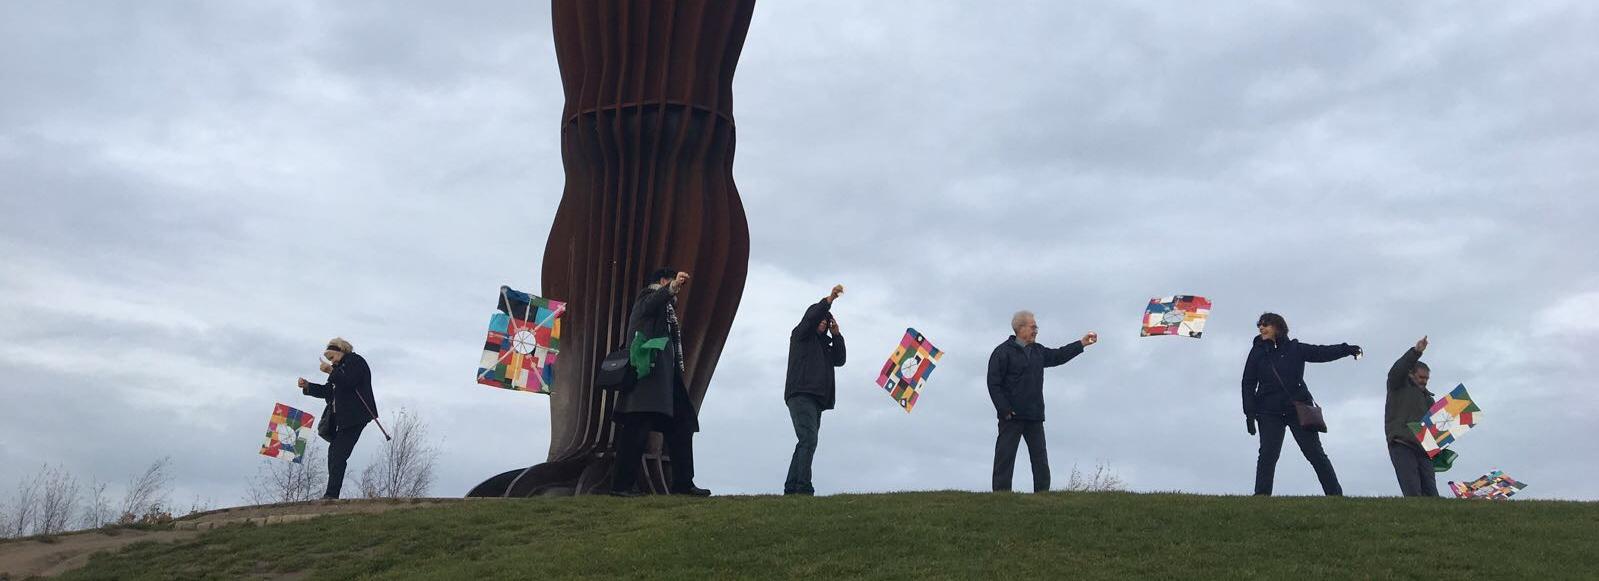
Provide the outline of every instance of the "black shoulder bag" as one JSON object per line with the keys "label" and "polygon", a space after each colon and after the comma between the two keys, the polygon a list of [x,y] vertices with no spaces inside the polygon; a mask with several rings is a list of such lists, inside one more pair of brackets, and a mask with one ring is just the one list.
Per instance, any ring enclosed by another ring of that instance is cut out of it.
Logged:
{"label": "black shoulder bag", "polygon": [[[1269,360],[1271,354],[1267,353],[1268,362],[1284,391],[1294,405],[1298,422],[1301,427],[1323,433],[1328,432],[1328,427],[1324,419],[1321,407],[1312,399],[1306,403],[1292,399],[1292,394],[1288,392],[1288,387],[1276,369],[1274,361]],[[1299,384],[1309,395],[1308,388],[1302,380]]]}

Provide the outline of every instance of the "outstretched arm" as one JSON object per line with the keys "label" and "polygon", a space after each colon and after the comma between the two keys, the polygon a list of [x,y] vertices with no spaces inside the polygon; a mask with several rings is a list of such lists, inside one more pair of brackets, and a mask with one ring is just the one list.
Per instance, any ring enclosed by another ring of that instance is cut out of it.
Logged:
{"label": "outstretched arm", "polygon": [[1408,376],[1413,370],[1427,346],[1429,340],[1424,336],[1417,344],[1398,359],[1390,370],[1387,381],[1387,389],[1394,390],[1406,386]]}
{"label": "outstretched arm", "polygon": [[1345,343],[1334,345],[1315,345],[1300,343],[1305,361],[1311,363],[1320,363],[1333,361],[1360,353],[1360,347]]}
{"label": "outstretched arm", "polygon": [[797,326],[793,329],[791,337],[803,337],[805,333],[815,333],[817,328],[830,312],[831,301],[824,299],[808,307]]}
{"label": "outstretched arm", "polygon": [[1047,368],[1062,365],[1068,362],[1084,352],[1085,345],[1081,340],[1058,348],[1052,349],[1044,348],[1043,367]]}

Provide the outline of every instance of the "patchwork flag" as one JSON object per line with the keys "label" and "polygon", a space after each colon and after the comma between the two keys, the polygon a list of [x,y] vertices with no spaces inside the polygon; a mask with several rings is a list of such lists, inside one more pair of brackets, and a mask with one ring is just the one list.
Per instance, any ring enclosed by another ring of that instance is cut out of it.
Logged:
{"label": "patchwork flag", "polygon": [[1469,483],[1448,482],[1449,486],[1457,498],[1472,499],[1505,500],[1525,488],[1526,484],[1519,482],[1498,470],[1494,470],[1489,473]]}
{"label": "patchwork flag", "polygon": [[1197,338],[1201,338],[1211,307],[1211,301],[1203,297],[1188,295],[1178,295],[1161,298],[1152,298],[1147,306],[1142,327],[1141,336],[1146,337],[1156,335],[1176,335]]}
{"label": "patchwork flag", "polygon": [[1430,457],[1437,457],[1444,448],[1452,444],[1455,439],[1473,427],[1481,417],[1481,411],[1471,398],[1462,383],[1433,404],[1426,415],[1418,422],[1412,422],[1408,425],[1422,447]]}
{"label": "patchwork flag", "polygon": [[310,414],[281,403],[276,403],[266,433],[266,440],[260,450],[260,454],[287,460],[300,464],[307,450],[309,437],[313,434],[314,416]]}
{"label": "patchwork flag", "polygon": [[883,367],[876,382],[908,413],[912,411],[924,385],[943,353],[924,336],[911,328],[906,333]]}
{"label": "patchwork flag", "polygon": [[501,286],[498,311],[491,316],[488,332],[477,375],[477,383],[512,390],[549,394],[554,376],[554,368],[559,350],[561,318],[565,310],[565,303],[540,297]]}

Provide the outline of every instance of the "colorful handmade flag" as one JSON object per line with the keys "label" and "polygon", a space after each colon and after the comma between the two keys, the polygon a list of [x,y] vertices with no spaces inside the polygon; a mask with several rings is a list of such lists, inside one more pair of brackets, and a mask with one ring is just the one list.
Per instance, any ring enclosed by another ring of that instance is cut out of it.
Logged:
{"label": "colorful handmade flag", "polygon": [[1161,298],[1152,298],[1147,306],[1142,328],[1141,335],[1145,337],[1156,335],[1177,335],[1197,338],[1201,338],[1211,307],[1211,302],[1203,297],[1188,295],[1178,295]]}
{"label": "colorful handmade flag", "polygon": [[1457,498],[1470,499],[1505,500],[1525,488],[1526,484],[1518,481],[1498,470],[1493,471],[1469,483],[1463,483],[1449,482],[1448,485]]}
{"label": "colorful handmade flag", "polygon": [[1458,437],[1471,429],[1482,418],[1480,409],[1471,398],[1464,385],[1461,384],[1433,404],[1426,415],[1418,422],[1412,422],[1408,424],[1418,442],[1431,458],[1438,456],[1442,449],[1452,444]]}
{"label": "colorful handmade flag", "polygon": [[260,450],[260,454],[287,460],[300,464],[307,450],[309,437],[313,434],[314,416],[310,414],[281,403],[277,403],[272,413],[266,434],[266,440]]}
{"label": "colorful handmade flag", "polygon": [[925,382],[930,375],[943,352],[937,348],[924,336],[912,328],[907,330],[900,343],[883,367],[877,382],[908,414],[914,408]]}
{"label": "colorful handmade flag", "polygon": [[554,368],[559,350],[561,319],[565,309],[564,303],[521,292],[502,286],[497,311],[491,318],[477,376],[478,383],[505,389],[549,394],[554,377]]}

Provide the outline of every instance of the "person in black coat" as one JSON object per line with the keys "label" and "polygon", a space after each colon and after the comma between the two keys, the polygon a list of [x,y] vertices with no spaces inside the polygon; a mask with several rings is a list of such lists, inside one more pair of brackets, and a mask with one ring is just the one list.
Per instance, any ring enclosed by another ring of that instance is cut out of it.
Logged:
{"label": "person in black coat", "polygon": [[1306,363],[1321,363],[1361,354],[1361,348],[1349,344],[1325,345],[1306,344],[1289,338],[1287,324],[1284,318],[1274,313],[1264,313],[1257,322],[1258,335],[1246,360],[1242,381],[1242,402],[1248,433],[1260,437],[1254,494],[1268,497],[1272,493],[1276,463],[1280,455],[1285,429],[1291,432],[1302,453],[1311,464],[1326,495],[1339,496],[1342,490],[1333,467],[1321,444],[1317,430],[1299,425],[1294,402],[1314,403],[1314,399],[1303,379]]}
{"label": "person in black coat", "polygon": [[610,494],[618,496],[639,496],[638,476],[649,431],[661,432],[671,460],[672,478],[669,493],[696,496],[709,496],[712,492],[694,485],[693,434],[698,431],[697,412],[692,403],[685,383],[681,328],[676,312],[676,296],[689,281],[690,274],[663,267],[653,273],[635,303],[629,319],[627,334],[636,372],[641,374],[632,388],[619,396],[612,418],[618,423],[616,465]]}
{"label": "person in black coat", "polygon": [[792,457],[784,487],[784,494],[814,495],[811,466],[816,448],[822,411],[835,408],[835,368],[844,366],[846,359],[846,346],[838,326],[830,311],[832,304],[844,291],[842,284],[834,287],[829,295],[807,309],[801,320],[791,333],[784,396],[798,440]]}
{"label": "person in black coat", "polygon": [[992,479],[993,491],[1011,491],[1015,459],[1020,440],[1025,438],[1030,456],[1035,492],[1049,491],[1050,476],[1044,430],[1043,369],[1064,364],[1082,353],[1086,347],[1097,342],[1097,334],[1089,331],[1080,341],[1058,348],[1051,349],[1035,343],[1038,330],[1035,316],[1030,311],[1020,311],[1013,316],[1012,323],[1014,334],[995,348],[989,360],[987,378],[988,389],[998,417],[998,430]]}
{"label": "person in black coat", "polygon": [[323,499],[338,499],[340,495],[348,461],[366,425],[377,417],[377,409],[372,390],[370,368],[362,356],[354,352],[350,343],[341,338],[334,338],[329,341],[323,354],[324,362],[321,370],[329,374],[326,384],[314,384],[300,377],[298,385],[304,395],[321,398],[326,401],[318,433],[329,442],[327,486]]}

